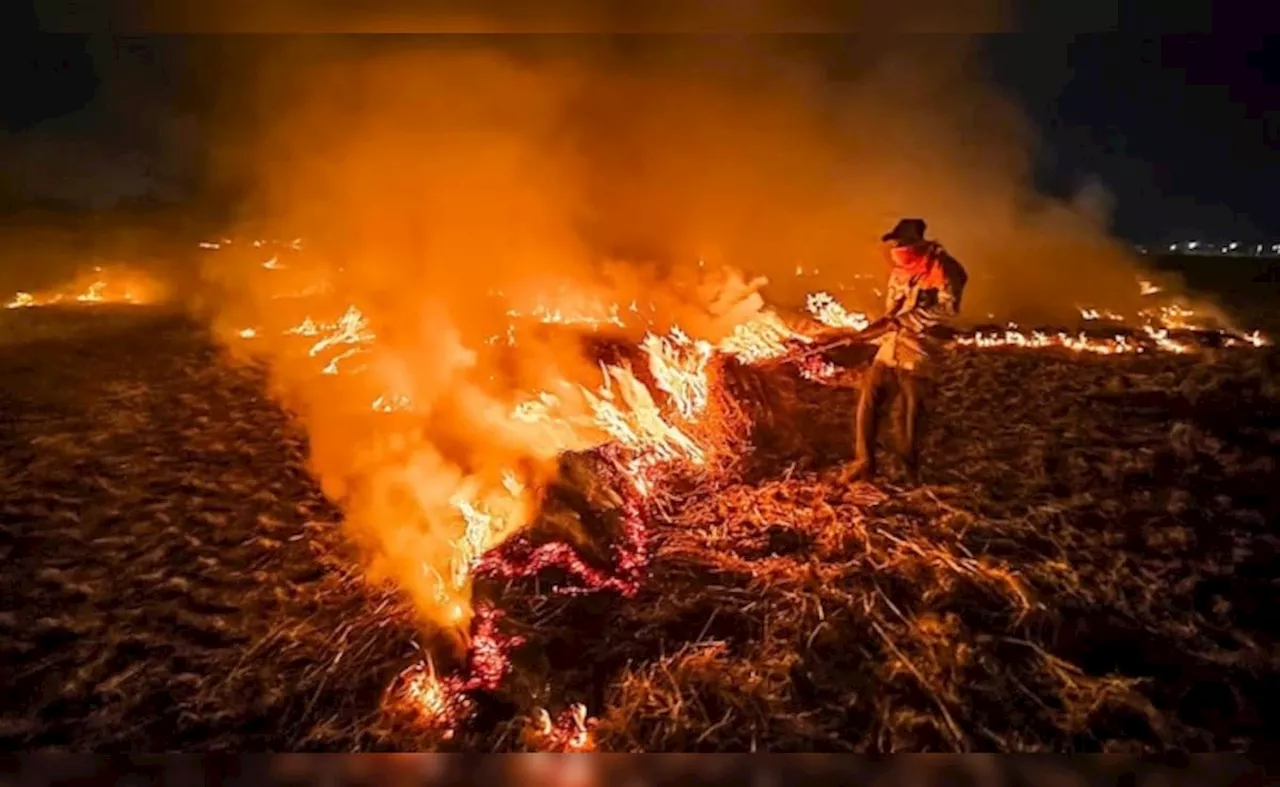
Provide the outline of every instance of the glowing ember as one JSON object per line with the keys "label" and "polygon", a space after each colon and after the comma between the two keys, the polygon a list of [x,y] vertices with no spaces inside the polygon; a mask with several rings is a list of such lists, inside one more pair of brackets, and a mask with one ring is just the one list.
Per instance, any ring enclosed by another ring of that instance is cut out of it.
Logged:
{"label": "glowing ember", "polygon": [[238,334],[242,339],[251,339],[257,337],[257,330],[253,328],[244,328],[239,331]]}
{"label": "glowing ember", "polygon": [[510,654],[525,643],[521,636],[501,635],[497,629],[502,613],[489,605],[478,605],[473,622],[472,646],[464,675],[438,676],[429,658],[411,666],[401,673],[392,705],[406,708],[427,728],[435,730],[446,740],[453,737],[454,730],[468,719],[474,710],[474,704],[467,695],[472,692],[497,690],[510,669]]}
{"label": "glowing ember", "polygon": [[455,726],[471,712],[471,704],[462,692],[457,679],[441,680],[436,674],[433,666],[429,660],[409,667],[399,675],[402,686],[400,693],[402,700],[425,728],[436,731],[445,740],[453,738]]}
{"label": "glowing ember", "polygon": [[576,702],[553,722],[548,712],[542,708],[537,708],[533,714],[532,723],[533,741],[540,750],[555,752],[586,752],[595,749],[591,733],[598,721],[589,717],[585,705]]}
{"label": "glowing ember", "polygon": [[836,376],[839,372],[839,367],[823,359],[819,356],[810,356],[799,362],[799,372],[802,377],[812,382],[824,382]]}

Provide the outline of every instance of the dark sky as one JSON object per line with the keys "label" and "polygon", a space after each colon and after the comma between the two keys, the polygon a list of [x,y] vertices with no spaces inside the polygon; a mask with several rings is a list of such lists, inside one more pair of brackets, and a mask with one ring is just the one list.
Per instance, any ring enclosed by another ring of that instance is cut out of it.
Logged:
{"label": "dark sky", "polygon": [[1116,196],[1116,230],[1126,237],[1145,240],[1192,239],[1198,234],[1221,240],[1280,238],[1280,205],[1275,196],[1280,177],[1280,38],[1229,36],[1168,36],[1152,38],[1114,34],[1075,37],[1005,36],[987,42],[993,78],[1012,89],[1043,134],[1038,163],[1046,188],[1068,190],[1095,176]]}
{"label": "dark sky", "polygon": [[[1017,98],[1039,129],[1038,174],[1044,190],[1064,195],[1099,181],[1116,199],[1116,232],[1139,242],[1194,237],[1280,241],[1280,212],[1274,190],[1280,182],[1280,39],[1209,36],[1066,35],[1011,34],[984,38],[982,46],[991,78]],[[76,36],[14,38],[4,53],[5,70],[0,107],[0,200],[11,205],[35,198],[71,200],[79,204],[107,206],[121,200],[157,199],[173,202],[208,194],[212,174],[201,152],[209,137],[216,80],[250,76],[211,67],[224,54],[248,47],[264,50],[264,41],[214,37],[122,39]]]}

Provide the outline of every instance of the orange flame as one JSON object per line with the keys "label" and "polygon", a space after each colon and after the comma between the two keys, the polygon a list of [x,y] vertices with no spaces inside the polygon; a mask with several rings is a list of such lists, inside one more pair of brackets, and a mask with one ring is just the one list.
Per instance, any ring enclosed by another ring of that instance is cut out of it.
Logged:
{"label": "orange flame", "polygon": [[5,304],[8,309],[27,308],[75,303],[86,305],[109,304],[131,304],[138,305],[156,302],[163,293],[163,289],[157,280],[143,272],[119,268],[105,269],[99,266],[71,281],[68,285],[39,293],[19,291]]}

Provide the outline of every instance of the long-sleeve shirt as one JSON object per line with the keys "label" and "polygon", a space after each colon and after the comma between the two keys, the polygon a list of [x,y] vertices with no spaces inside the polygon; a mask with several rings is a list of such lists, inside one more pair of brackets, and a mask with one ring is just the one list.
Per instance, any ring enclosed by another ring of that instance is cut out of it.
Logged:
{"label": "long-sleeve shirt", "polygon": [[881,337],[875,363],[910,371],[916,369],[937,351],[926,334],[928,330],[950,319],[958,313],[960,293],[964,284],[964,270],[936,243],[929,248],[934,264],[942,268],[941,286],[925,286],[925,275],[912,273],[902,268],[895,268],[890,276],[886,296],[886,313],[895,318],[898,327]]}

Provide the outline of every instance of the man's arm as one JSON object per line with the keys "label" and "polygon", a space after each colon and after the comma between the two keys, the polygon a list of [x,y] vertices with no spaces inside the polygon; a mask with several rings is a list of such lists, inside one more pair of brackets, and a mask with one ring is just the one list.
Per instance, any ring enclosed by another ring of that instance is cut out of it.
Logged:
{"label": "man's arm", "polygon": [[857,341],[863,342],[876,340],[885,334],[897,329],[901,325],[896,314],[892,313],[883,316],[872,322],[864,329],[854,334],[853,338]]}
{"label": "man's arm", "polygon": [[802,358],[823,353],[831,349],[873,341],[885,334],[900,327],[894,315],[890,313],[879,318],[860,331],[844,328],[826,331],[814,338],[813,342],[795,346],[792,357]]}

